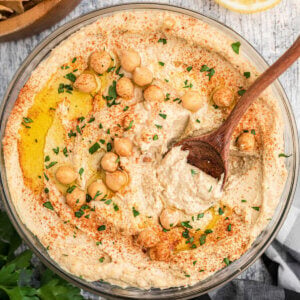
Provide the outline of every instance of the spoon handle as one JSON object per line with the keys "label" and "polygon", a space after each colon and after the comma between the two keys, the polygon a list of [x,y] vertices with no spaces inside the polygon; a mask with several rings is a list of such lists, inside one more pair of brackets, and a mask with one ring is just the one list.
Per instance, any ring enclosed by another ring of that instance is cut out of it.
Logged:
{"label": "spoon handle", "polygon": [[239,100],[234,108],[228,117],[218,130],[218,133],[222,135],[224,139],[223,142],[225,142],[232,134],[235,128],[238,124],[240,120],[245,113],[249,107],[260,94],[275,80],[295,62],[299,58],[300,54],[300,38],[299,36],[292,46],[272,65],[263,73],[260,75]]}

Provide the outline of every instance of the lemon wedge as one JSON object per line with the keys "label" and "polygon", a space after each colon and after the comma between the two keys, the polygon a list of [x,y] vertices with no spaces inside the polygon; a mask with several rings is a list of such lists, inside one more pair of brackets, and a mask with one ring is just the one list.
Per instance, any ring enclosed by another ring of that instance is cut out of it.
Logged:
{"label": "lemon wedge", "polygon": [[261,11],[266,10],[278,4],[281,0],[215,0],[217,3],[231,10],[236,11],[242,13],[252,13]]}

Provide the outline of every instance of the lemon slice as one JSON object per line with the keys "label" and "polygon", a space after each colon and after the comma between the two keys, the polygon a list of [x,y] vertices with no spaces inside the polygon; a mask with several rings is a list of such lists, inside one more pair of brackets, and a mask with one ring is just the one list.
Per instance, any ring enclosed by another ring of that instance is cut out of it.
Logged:
{"label": "lemon slice", "polygon": [[262,11],[270,8],[278,4],[281,0],[215,0],[216,2],[225,7],[231,10],[236,11],[242,13],[252,13]]}

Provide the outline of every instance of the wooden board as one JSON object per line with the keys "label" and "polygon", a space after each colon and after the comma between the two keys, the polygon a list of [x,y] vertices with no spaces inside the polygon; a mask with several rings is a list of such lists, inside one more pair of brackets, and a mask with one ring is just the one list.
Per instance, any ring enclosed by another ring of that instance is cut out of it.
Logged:
{"label": "wooden board", "polygon": [[0,41],[4,41],[13,40],[31,35],[40,31],[52,25],[61,19],[69,13],[81,0],[45,0],[30,9],[21,14],[3,21],[0,21]]}

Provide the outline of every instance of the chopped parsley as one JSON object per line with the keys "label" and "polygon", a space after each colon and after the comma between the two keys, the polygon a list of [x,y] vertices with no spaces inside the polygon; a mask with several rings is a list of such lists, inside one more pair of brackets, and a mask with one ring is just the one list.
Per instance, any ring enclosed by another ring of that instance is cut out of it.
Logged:
{"label": "chopped parsley", "polygon": [[84,171],[84,169],[82,168],[80,168],[79,173],[80,177],[81,177]]}
{"label": "chopped parsley", "polygon": [[163,118],[164,119],[168,118],[167,117],[167,115],[165,114],[159,113],[159,116]]}
{"label": "chopped parsley", "polygon": [[48,155],[46,156],[44,161],[46,162],[50,161],[50,157]]}
{"label": "chopped parsley", "polygon": [[212,186],[211,185],[208,191],[209,192],[213,191],[212,190]]}
{"label": "chopped parsley", "polygon": [[193,67],[191,66],[190,66],[185,69],[189,72],[191,71]]}
{"label": "chopped parsley", "polygon": [[70,131],[68,134],[69,138],[74,137],[78,136],[77,135],[76,133],[71,130]]}
{"label": "chopped parsley", "polygon": [[95,121],[95,117],[92,116],[89,120],[88,123],[93,123],[91,122]]}
{"label": "chopped parsley", "polygon": [[245,202],[247,202],[247,200],[243,199],[240,201],[244,203]]}
{"label": "chopped parsley", "polygon": [[115,79],[110,87],[109,85],[108,94],[107,96],[102,96],[105,101],[106,99],[107,106],[110,107],[114,105],[119,105],[120,103],[119,101],[117,104],[116,100],[117,96],[116,87],[116,82]]}
{"label": "chopped parsley", "polygon": [[47,209],[54,210],[54,209],[50,201],[46,201],[48,202],[43,203],[43,206],[47,208]]}
{"label": "chopped parsley", "polygon": [[133,124],[133,122],[135,121],[131,120],[128,127],[123,130],[127,131],[132,128]]}
{"label": "chopped parsley", "polygon": [[192,176],[196,175],[198,173],[193,169],[191,169],[191,172]]}
{"label": "chopped parsley", "polygon": [[124,107],[123,111],[127,111],[129,108],[129,106],[125,106],[125,109]]}
{"label": "chopped parsley", "polygon": [[155,126],[159,129],[163,128],[162,127],[162,125],[155,124]]}
{"label": "chopped parsley", "polygon": [[159,61],[158,63],[160,66],[164,66],[166,64],[163,62]]}
{"label": "chopped parsley", "polygon": [[239,54],[239,51],[241,44],[240,42],[235,42],[237,43],[232,43],[231,46],[233,50],[236,54]]}
{"label": "chopped parsley", "polygon": [[76,131],[81,135],[82,135],[82,132],[78,124],[76,127]]}
{"label": "chopped parsley", "polygon": [[293,155],[291,154],[292,155],[287,155],[283,153],[281,153],[277,156],[279,157],[283,157],[287,158]]}
{"label": "chopped parsley", "polygon": [[68,157],[68,151],[66,147],[63,149],[63,153],[65,157]]}
{"label": "chopped parsley", "polygon": [[250,72],[244,72],[245,79],[246,78],[250,78],[251,75]]}
{"label": "chopped parsley", "polygon": [[103,263],[104,261],[104,257],[101,257],[99,260],[100,263]]}
{"label": "chopped parsley", "polygon": [[52,149],[55,154],[58,155],[59,151],[59,147],[55,148]]}
{"label": "chopped parsley", "polygon": [[193,84],[192,83],[188,83],[188,80],[186,80],[185,79],[183,88],[192,88],[193,86]]}
{"label": "chopped parsley", "polygon": [[158,140],[158,135],[156,133],[153,137],[153,140]]}
{"label": "chopped parsley", "polygon": [[204,213],[201,213],[197,215],[197,220],[199,220],[199,219],[204,217]]}
{"label": "chopped parsley", "polygon": [[218,211],[219,213],[219,215],[223,215],[224,213],[224,212],[220,206]]}
{"label": "chopped parsley", "polygon": [[95,153],[99,148],[100,150],[100,146],[98,142],[96,142],[96,143],[92,145],[89,149],[89,153],[91,154]]}
{"label": "chopped parsley", "polygon": [[113,207],[115,211],[119,211],[119,208],[117,204],[113,203]]}
{"label": "chopped parsley", "polygon": [[213,232],[214,231],[210,229],[206,229],[205,232],[205,234],[209,234]]}
{"label": "chopped parsley", "polygon": [[190,221],[185,221],[180,223],[182,224],[181,225],[184,227],[192,229],[193,228],[190,224],[189,225]]}
{"label": "chopped parsley", "polygon": [[218,105],[214,104],[213,103],[213,107],[216,109],[220,108],[219,107]]}
{"label": "chopped parsley", "polygon": [[169,101],[170,99],[170,95],[171,94],[167,93],[165,98],[164,101]]}
{"label": "chopped parsley", "polygon": [[229,224],[227,228],[227,231],[231,231],[231,224]]}
{"label": "chopped parsley", "polygon": [[195,122],[200,123],[200,120],[198,119],[195,120],[197,121]]}
{"label": "chopped parsley", "polygon": [[210,68],[206,65],[202,65],[201,70],[200,68],[200,72],[207,72],[206,76],[210,77],[209,78],[209,82],[210,81],[212,77],[215,73],[215,70],[212,68]]}
{"label": "chopped parsley", "polygon": [[139,212],[139,211],[136,210],[135,207],[132,207],[133,216],[136,217],[141,214]]}
{"label": "chopped parsley", "polygon": [[82,217],[84,215],[84,211],[82,210],[77,211],[75,212],[75,216],[78,218]]}
{"label": "chopped parsley", "polygon": [[98,227],[98,231],[104,231],[106,228],[106,226],[104,225],[102,225]]}
{"label": "chopped parsley", "polygon": [[33,123],[33,120],[32,119],[27,117],[23,117],[24,124],[25,123]]}
{"label": "chopped parsley", "polygon": [[64,77],[72,82],[75,82],[76,81],[76,77],[73,73],[69,72],[71,73],[66,74]]}
{"label": "chopped parsley", "polygon": [[198,261],[193,261],[193,265],[195,265],[197,262]]}
{"label": "chopped parsley", "polygon": [[227,257],[223,259],[223,262],[228,266],[232,263]]}
{"label": "chopped parsley", "polygon": [[45,193],[49,193],[49,189],[47,188],[45,188],[44,191]]}
{"label": "chopped parsley", "polygon": [[206,235],[204,234],[202,234],[199,239],[200,245],[201,245],[205,244],[206,240]]}
{"label": "chopped parsley", "polygon": [[167,40],[164,38],[160,38],[158,41],[158,43],[163,43],[164,45],[167,44]]}
{"label": "chopped parsley", "polygon": [[107,152],[110,152],[112,150],[112,146],[111,143],[107,143]]}
{"label": "chopped parsley", "polygon": [[72,193],[73,191],[76,187],[75,185],[68,187],[67,191],[65,192],[69,193]]}
{"label": "chopped parsley", "polygon": [[54,161],[52,162],[48,165],[47,164],[46,169],[48,169],[52,167],[56,164],[58,163],[55,161]]}
{"label": "chopped parsley", "polygon": [[238,95],[242,96],[246,91],[245,89],[241,88],[240,89],[238,92]]}
{"label": "chopped parsley", "polygon": [[65,92],[72,93],[73,89],[73,87],[71,85],[67,84],[60,83],[58,87],[58,93],[63,93]]}
{"label": "chopped parsley", "polygon": [[114,67],[110,67],[107,69],[107,73],[114,71],[116,68],[116,66],[112,66]]}
{"label": "chopped parsley", "polygon": [[49,179],[45,172],[43,173],[46,180],[49,181]]}
{"label": "chopped parsley", "polygon": [[251,208],[255,209],[253,210],[259,211],[260,209],[260,207],[257,207],[255,206]]}
{"label": "chopped parsley", "polygon": [[72,63],[76,63],[75,62],[77,58],[75,56],[72,60]]}

